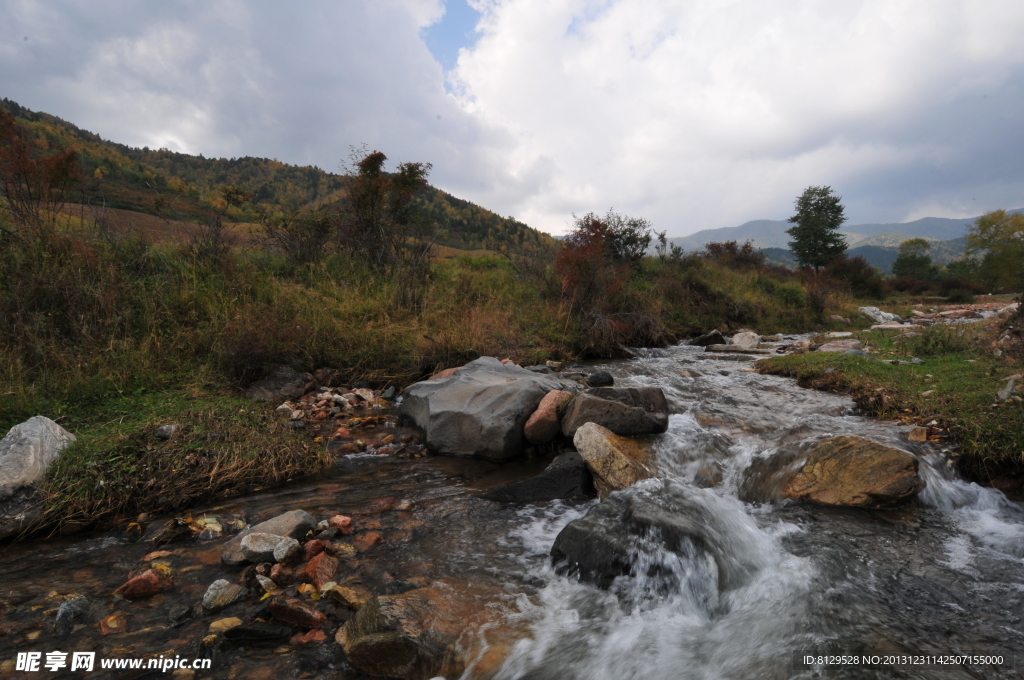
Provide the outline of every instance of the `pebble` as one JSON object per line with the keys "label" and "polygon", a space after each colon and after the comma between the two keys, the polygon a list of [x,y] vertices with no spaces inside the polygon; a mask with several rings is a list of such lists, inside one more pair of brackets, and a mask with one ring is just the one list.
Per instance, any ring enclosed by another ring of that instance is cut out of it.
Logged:
{"label": "pebble", "polygon": [[366,532],[357,535],[353,538],[352,542],[355,548],[360,552],[364,552],[374,545],[376,545],[382,539],[382,535],[378,532]]}
{"label": "pebble", "polygon": [[303,544],[303,560],[308,561],[317,555],[323,552],[328,544],[324,541],[319,539],[313,539]]}
{"label": "pebble", "polygon": [[214,634],[218,634],[235,627],[242,625],[242,620],[235,617],[230,617],[213,621],[209,626],[208,632]]}
{"label": "pebble", "polygon": [[328,521],[328,525],[332,528],[339,529],[339,530],[347,528],[351,526],[352,521],[351,517],[339,514],[331,517]]}
{"label": "pebble", "polygon": [[205,609],[212,612],[222,609],[240,600],[247,594],[247,590],[243,587],[237,584],[232,583],[224,579],[219,579],[211,584],[208,588],[203,597],[202,604]]}
{"label": "pebble", "polygon": [[288,537],[283,537],[274,548],[272,554],[272,561],[280,563],[288,562],[298,555],[301,549],[301,545],[296,539]]}
{"label": "pebble", "polygon": [[275,561],[275,554],[277,546],[283,542],[283,536],[260,532],[252,532],[242,537],[240,545],[243,555],[250,561],[256,563]]}
{"label": "pebble", "polygon": [[282,564],[276,564],[271,568],[270,577],[278,586],[286,586],[291,584],[294,576],[292,569],[286,567]]}
{"label": "pebble", "polygon": [[166,441],[169,440],[177,433],[181,430],[181,426],[176,424],[167,424],[159,427],[155,432],[156,438]]}

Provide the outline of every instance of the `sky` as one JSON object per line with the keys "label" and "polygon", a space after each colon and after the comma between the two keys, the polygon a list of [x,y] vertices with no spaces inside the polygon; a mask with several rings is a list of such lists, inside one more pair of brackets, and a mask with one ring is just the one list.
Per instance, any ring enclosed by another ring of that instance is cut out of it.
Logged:
{"label": "sky", "polygon": [[31,109],[52,113],[115,142],[219,157],[260,156],[337,172],[360,144],[386,153],[390,162],[431,162],[433,185],[550,233],[564,233],[575,215],[609,210],[646,218],[671,237],[761,219],[786,219],[797,196],[809,185],[829,185],[842,197],[850,223],[907,221],[926,216],[967,217],[1024,204],[1024,2],[994,0],[342,0],[285,3],[270,1],[0,0],[0,95]]}

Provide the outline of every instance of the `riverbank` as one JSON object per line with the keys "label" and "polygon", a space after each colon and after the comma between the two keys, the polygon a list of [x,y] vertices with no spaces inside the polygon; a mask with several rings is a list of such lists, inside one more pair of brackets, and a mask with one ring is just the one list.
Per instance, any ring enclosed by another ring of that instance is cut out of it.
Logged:
{"label": "riverbank", "polygon": [[[1019,389],[1015,394],[997,395],[1022,368],[1020,360],[999,348],[998,341],[1004,324],[1002,319],[992,319],[977,324],[932,326],[903,336],[892,330],[860,331],[853,334],[870,356],[832,352],[810,352],[770,358],[757,363],[759,372],[796,378],[801,386],[850,395],[860,407],[873,416],[919,426],[915,438],[946,442],[957,449],[957,468],[965,478],[1019,495],[1024,487],[1024,400]],[[911,363],[915,357],[922,363]]]}

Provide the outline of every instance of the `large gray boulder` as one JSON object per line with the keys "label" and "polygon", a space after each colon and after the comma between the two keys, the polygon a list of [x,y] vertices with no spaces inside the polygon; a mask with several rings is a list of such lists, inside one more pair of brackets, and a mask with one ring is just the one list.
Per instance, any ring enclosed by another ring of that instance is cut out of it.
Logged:
{"label": "large gray boulder", "polygon": [[250,385],[245,392],[246,398],[254,400],[278,402],[289,399],[296,399],[304,395],[316,385],[313,376],[308,373],[301,373],[290,367],[282,365],[272,368],[264,377]]}
{"label": "large gray boulder", "polygon": [[406,389],[400,413],[424,430],[427,446],[432,450],[446,454],[478,457],[494,461],[503,461],[520,454],[525,446],[524,425],[548,392],[571,387],[560,381],[490,357],[482,357],[467,364],[448,377],[418,382]]}
{"label": "large gray boulder", "polygon": [[39,511],[35,506],[38,501],[38,488],[48,468],[71,442],[76,438],[53,421],[43,416],[37,416],[11,428],[0,442],[0,539],[11,537],[30,527],[39,516]]}
{"label": "large gray boulder", "polygon": [[750,549],[750,543],[760,541],[757,526],[737,511],[719,507],[726,503],[712,492],[666,481],[650,481],[613,493],[591,509],[584,517],[572,521],[558,534],[550,551],[557,571],[606,589],[622,576],[637,580],[641,590],[666,594],[685,586],[713,602],[718,593],[745,585],[764,566],[762,553]]}
{"label": "large gray boulder", "polygon": [[651,387],[641,387],[619,388],[608,387],[589,389],[577,396],[570,405],[562,421],[562,433],[571,439],[582,425],[589,422],[596,423],[616,434],[622,436],[663,433],[667,431],[669,411],[667,401],[661,388]]}

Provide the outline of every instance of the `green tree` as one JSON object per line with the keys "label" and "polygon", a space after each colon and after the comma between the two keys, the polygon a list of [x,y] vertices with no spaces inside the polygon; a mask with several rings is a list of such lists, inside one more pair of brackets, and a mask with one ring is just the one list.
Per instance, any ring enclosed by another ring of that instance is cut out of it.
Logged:
{"label": "green tree", "polygon": [[1024,213],[1009,214],[1004,210],[997,210],[980,216],[968,230],[967,237],[967,254],[971,256],[982,253],[981,275],[997,292],[1017,292],[1024,289]]}
{"label": "green tree", "polygon": [[845,239],[838,230],[846,220],[844,207],[841,203],[841,197],[835,196],[829,186],[809,186],[795,202],[796,212],[788,221],[795,225],[786,232],[794,239],[789,242],[790,249],[796,257],[800,266],[812,266],[817,271],[845,253],[847,246]]}
{"label": "green tree", "polygon": [[899,247],[899,254],[892,266],[892,274],[896,277],[909,277],[928,281],[937,280],[939,273],[939,267],[933,263],[927,252],[930,246],[929,242],[923,238],[915,238],[903,242]]}

